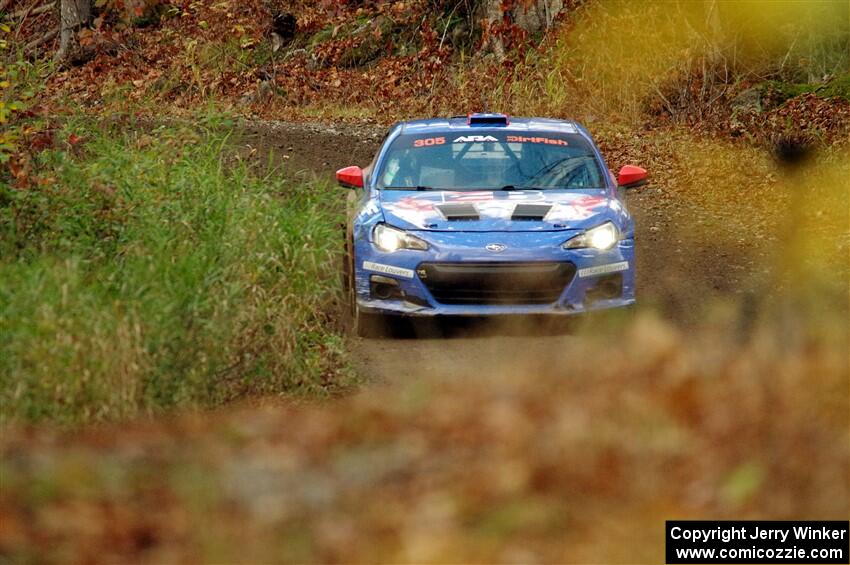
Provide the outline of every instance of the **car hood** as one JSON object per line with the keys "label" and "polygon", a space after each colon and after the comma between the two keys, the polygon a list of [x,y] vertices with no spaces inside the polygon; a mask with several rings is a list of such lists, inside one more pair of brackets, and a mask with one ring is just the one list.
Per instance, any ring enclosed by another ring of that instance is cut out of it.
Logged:
{"label": "car hood", "polygon": [[380,194],[380,202],[386,223],[409,230],[458,231],[543,231],[582,229],[598,224],[605,218],[613,217],[619,209],[619,202],[610,198],[601,190],[586,191],[564,190],[522,191],[428,191],[418,192],[394,190],[383,190]]}

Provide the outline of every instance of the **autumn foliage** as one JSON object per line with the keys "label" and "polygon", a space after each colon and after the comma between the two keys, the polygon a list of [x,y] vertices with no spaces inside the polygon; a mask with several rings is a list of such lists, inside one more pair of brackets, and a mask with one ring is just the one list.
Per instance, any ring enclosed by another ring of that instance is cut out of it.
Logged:
{"label": "autumn foliage", "polygon": [[[657,562],[662,560],[664,519],[846,519],[850,500],[848,440],[848,300],[850,107],[846,2],[784,3],[788,11],[763,9],[772,2],[565,2],[551,25],[531,30],[516,16],[537,2],[505,0],[495,20],[474,0],[99,1],[66,60],[53,63],[55,12],[18,16],[30,3],[5,3],[0,189],[0,561],[21,562]],[[388,123],[401,118],[454,114],[484,109],[579,119],[590,129],[612,168],[636,162],[650,170],[651,184],[627,195],[637,226],[638,312],[553,330],[529,319],[485,326],[406,327],[397,340],[365,343],[346,338],[338,271],[343,194],[326,180],[337,165],[368,162]]]}

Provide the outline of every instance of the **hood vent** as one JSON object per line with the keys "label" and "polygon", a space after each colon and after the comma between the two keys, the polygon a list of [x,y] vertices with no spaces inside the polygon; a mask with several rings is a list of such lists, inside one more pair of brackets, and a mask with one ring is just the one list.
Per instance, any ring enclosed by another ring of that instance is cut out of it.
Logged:
{"label": "hood vent", "polygon": [[479,220],[480,217],[476,208],[472,203],[452,203],[448,204],[443,204],[436,207],[443,216],[449,221],[461,221],[465,220],[470,221]]}
{"label": "hood vent", "polygon": [[517,204],[512,214],[512,220],[517,220],[542,221],[548,213],[552,207],[550,204]]}

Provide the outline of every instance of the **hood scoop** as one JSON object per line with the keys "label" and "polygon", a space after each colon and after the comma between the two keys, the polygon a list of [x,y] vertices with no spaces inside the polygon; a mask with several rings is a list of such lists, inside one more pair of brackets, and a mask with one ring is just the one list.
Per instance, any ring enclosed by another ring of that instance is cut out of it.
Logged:
{"label": "hood scoop", "polygon": [[437,210],[449,221],[472,221],[479,220],[480,216],[474,204],[470,203],[447,203],[436,206]]}
{"label": "hood scoop", "polygon": [[528,221],[542,221],[546,216],[552,207],[550,204],[525,204],[521,203],[516,205],[512,214],[511,219],[517,221],[527,220]]}

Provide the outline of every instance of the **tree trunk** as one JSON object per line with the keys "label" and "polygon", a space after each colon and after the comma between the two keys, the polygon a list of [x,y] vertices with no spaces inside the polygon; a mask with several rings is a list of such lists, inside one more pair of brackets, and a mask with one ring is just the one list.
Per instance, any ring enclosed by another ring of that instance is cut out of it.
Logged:
{"label": "tree trunk", "polygon": [[[490,28],[502,22],[505,17],[503,6],[508,5],[514,6],[509,10],[509,18],[519,27],[532,34],[547,31],[552,24],[555,18],[564,7],[564,0],[534,0],[530,2],[510,2],[506,3],[501,0],[486,0],[483,4],[484,13],[487,24]],[[498,58],[503,59],[505,55],[504,44],[501,37],[491,34],[484,46],[484,50],[494,53]]]}
{"label": "tree trunk", "polygon": [[55,57],[57,61],[65,60],[69,54],[75,30],[89,21],[91,14],[91,0],[61,0],[60,15],[60,46]]}
{"label": "tree trunk", "polygon": [[543,32],[549,29],[558,13],[564,8],[564,0],[534,0],[533,2],[527,3],[520,3],[514,10],[514,21],[522,28],[531,33],[536,33]]}
{"label": "tree trunk", "polygon": [[[504,14],[501,8],[502,4],[501,0],[487,0],[485,7],[485,15],[488,28],[492,29],[496,25],[502,22]],[[505,53],[504,44],[500,36],[490,33],[488,37],[487,42],[484,46],[484,50],[494,53],[500,60],[505,58]]]}

